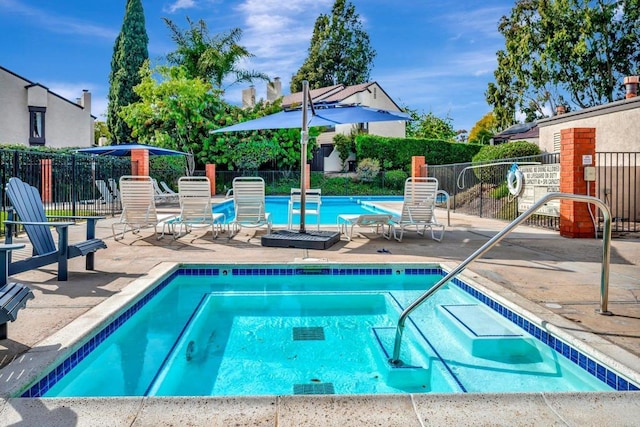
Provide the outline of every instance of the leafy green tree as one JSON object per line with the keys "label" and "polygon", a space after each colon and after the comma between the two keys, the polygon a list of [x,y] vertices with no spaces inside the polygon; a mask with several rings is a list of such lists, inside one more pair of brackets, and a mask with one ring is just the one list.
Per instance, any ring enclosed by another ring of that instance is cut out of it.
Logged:
{"label": "leafy green tree", "polygon": [[115,41],[109,78],[110,87],[108,97],[107,126],[113,137],[113,142],[118,143],[128,142],[131,138],[131,130],[119,115],[120,110],[125,106],[139,100],[138,96],[133,89],[140,81],[139,69],[148,58],[148,38],[146,30],[144,13],[141,0],[127,0],[125,14],[121,31]]}
{"label": "leafy green tree", "polygon": [[412,120],[407,123],[406,133],[406,137],[436,139],[451,142],[455,142],[455,139],[458,134],[453,127],[451,118],[447,117],[443,119],[436,116],[431,112],[427,113],[419,113],[415,110],[407,109],[406,110],[411,116]]}
{"label": "leafy green tree", "polygon": [[123,108],[121,115],[140,142],[152,144],[193,154],[196,163],[201,166],[208,163],[216,164],[220,168],[250,170],[270,161],[274,162],[276,167],[284,169],[299,165],[299,131],[290,130],[219,133],[211,134],[212,130],[272,113],[281,110],[279,103],[271,104],[259,103],[252,109],[245,110],[225,103],[221,97],[221,91],[200,78],[190,78],[185,68],[161,66],[152,71],[147,64],[141,70],[142,82],[134,88],[141,100]]}
{"label": "leafy green tree", "polygon": [[269,77],[261,72],[245,70],[238,66],[243,61],[253,56],[246,48],[238,44],[242,36],[242,30],[238,28],[231,29],[227,32],[210,36],[206,23],[202,19],[195,23],[187,17],[189,28],[185,30],[180,29],[174,22],[167,18],[163,18],[171,33],[172,40],[176,43],[177,49],[166,56],[170,64],[183,66],[187,72],[187,76],[191,78],[199,77],[213,84],[214,88],[223,90],[223,83],[229,76],[233,76],[233,80],[229,85],[241,82],[250,82],[256,79],[269,81]]}
{"label": "leafy green tree", "polygon": [[347,0],[336,0],[333,6],[331,16],[321,14],[316,20],[307,58],[299,70],[291,79],[290,88],[292,93],[302,91],[302,80],[307,80],[311,89],[324,87],[338,84],[353,85],[368,82],[376,52],[370,45],[369,35],[363,29],[359,14],[356,13],[355,6]]}
{"label": "leafy green tree", "polygon": [[106,122],[102,121],[96,121],[94,125],[94,144],[98,144],[100,136],[101,137],[105,137],[109,142],[112,138],[111,134],[108,129]]}
{"label": "leafy green tree", "polygon": [[490,83],[486,95],[487,102],[493,106],[500,129],[504,129],[515,122],[515,111],[522,111],[527,117],[527,121],[546,116],[555,110],[558,104],[585,108],[617,100],[623,96],[621,84],[622,77],[637,72],[640,65],[640,5],[638,0],[518,0],[509,15],[502,18],[498,29],[505,38],[505,49],[498,52],[498,67],[494,73],[496,83]]}
{"label": "leafy green tree", "polygon": [[490,143],[490,139],[498,132],[498,124],[493,112],[489,112],[478,121],[471,130],[468,137],[468,141],[471,143],[483,144],[485,145]]}

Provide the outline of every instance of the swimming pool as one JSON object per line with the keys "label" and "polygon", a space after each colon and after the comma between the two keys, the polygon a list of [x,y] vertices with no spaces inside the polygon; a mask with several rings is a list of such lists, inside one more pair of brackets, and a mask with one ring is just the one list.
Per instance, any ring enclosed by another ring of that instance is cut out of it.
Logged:
{"label": "swimming pool", "polygon": [[[262,265],[185,265],[175,268],[161,280],[146,287],[130,306],[123,308],[49,372],[28,386],[22,397],[195,395],[324,394],[593,390],[639,390],[628,379],[509,308],[458,279],[434,295],[425,306],[414,313],[405,335],[410,343],[401,355],[407,365],[394,372],[386,363],[399,310],[444,275],[440,266],[403,264],[324,265],[266,264]],[[458,330],[446,340],[436,333],[453,325]],[[257,348],[258,354],[244,353],[251,347]],[[346,367],[352,371],[336,373],[338,367]],[[503,347],[503,339],[516,344]],[[168,373],[172,361],[177,372]]]}
{"label": "swimming pool", "polygon": [[[397,201],[403,201],[403,196],[387,196],[379,197],[355,196],[351,197],[339,196],[322,196],[322,200],[320,220],[320,225],[328,225],[335,226],[337,223],[337,216],[341,214],[391,213],[375,206],[374,202]],[[288,223],[288,207],[289,197],[279,196],[267,196],[265,199],[266,204],[265,211],[271,213],[272,219],[272,223],[280,225]],[[227,223],[231,221],[235,216],[233,204],[233,200],[229,200],[214,206],[213,211],[217,213],[224,213]],[[306,215],[307,224],[315,224],[316,216]],[[293,224],[298,224],[300,221],[300,215],[293,215]]]}

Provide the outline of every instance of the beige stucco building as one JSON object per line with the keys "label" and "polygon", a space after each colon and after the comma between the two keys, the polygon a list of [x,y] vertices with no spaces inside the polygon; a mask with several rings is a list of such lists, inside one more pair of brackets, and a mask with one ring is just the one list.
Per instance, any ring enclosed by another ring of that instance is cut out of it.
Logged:
{"label": "beige stucco building", "polygon": [[52,148],[75,147],[88,147],[92,145],[94,140],[94,125],[95,117],[91,115],[91,93],[85,90],[75,103],[51,91],[46,87],[37,82],[33,82],[0,66],[0,144],[18,144],[28,146],[44,146]]}
{"label": "beige stucco building", "polygon": [[640,97],[636,96],[630,98],[599,106],[593,107],[570,113],[560,114],[550,118],[540,120],[537,122],[539,129],[539,144],[542,151],[549,152],[560,152],[560,130],[570,128],[596,128],[596,152],[640,152]]}

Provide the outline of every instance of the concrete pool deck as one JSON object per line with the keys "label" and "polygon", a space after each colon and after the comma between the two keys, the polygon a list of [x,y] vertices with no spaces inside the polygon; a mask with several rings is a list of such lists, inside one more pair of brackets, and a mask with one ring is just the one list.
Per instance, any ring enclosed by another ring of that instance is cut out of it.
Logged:
{"label": "concrete pool deck", "polygon": [[[0,419],[4,425],[238,425],[298,426],[303,425],[383,425],[388,426],[451,425],[634,425],[640,413],[638,393],[552,393],[360,396],[272,396],[252,398],[143,398],[139,397],[104,399],[27,399],[13,398],[0,400]],[[13,381],[21,375],[20,363],[29,356],[46,350],[42,344],[51,345],[46,339],[163,262],[219,262],[223,263],[292,262],[436,262],[452,269],[504,227],[507,223],[453,213],[442,243],[407,232],[401,244],[370,233],[355,235],[350,243],[344,236],[339,243],[324,251],[261,247],[260,238],[267,230],[243,228],[232,240],[223,235],[213,242],[210,231],[198,230],[177,240],[169,236],[157,241],[149,229],[115,242],[111,236],[111,218],[98,222],[97,233],[109,247],[96,253],[96,271],[86,272],[83,258],[70,259],[69,282],[57,282],[54,265],[13,276],[12,280],[28,284],[36,296],[9,326],[9,339],[0,342],[0,379],[0,384]],[[551,321],[560,329],[595,348],[601,354],[640,375],[640,237],[627,236],[612,240],[610,283],[608,308],[614,316],[599,316],[602,241],[591,239],[566,239],[551,231],[521,226],[483,257],[468,266],[466,277]],[[72,227],[71,239],[84,231],[84,226]],[[446,212],[438,211],[440,221],[446,223]],[[175,210],[167,207],[162,209],[168,214]]]}

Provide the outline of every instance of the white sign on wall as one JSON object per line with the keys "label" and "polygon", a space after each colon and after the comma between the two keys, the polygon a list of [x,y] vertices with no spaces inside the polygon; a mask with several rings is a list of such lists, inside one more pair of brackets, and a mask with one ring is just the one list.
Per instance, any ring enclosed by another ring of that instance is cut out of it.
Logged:
{"label": "white sign on wall", "polygon": [[[523,175],[523,190],[518,199],[518,211],[521,213],[527,210],[541,198],[548,193],[560,191],[560,164],[549,164],[547,165],[540,165],[520,166],[519,168]],[[560,213],[560,200],[553,200],[539,208],[535,214],[559,217]]]}

